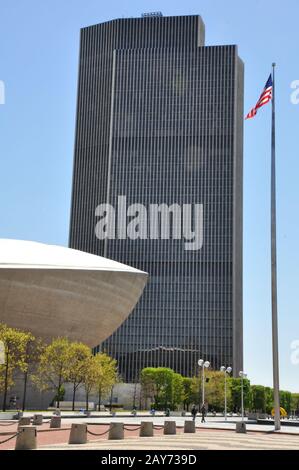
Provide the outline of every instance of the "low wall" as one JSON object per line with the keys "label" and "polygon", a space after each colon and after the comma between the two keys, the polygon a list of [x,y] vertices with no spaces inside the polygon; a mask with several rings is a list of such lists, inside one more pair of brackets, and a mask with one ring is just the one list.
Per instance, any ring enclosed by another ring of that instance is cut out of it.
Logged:
{"label": "low wall", "polygon": [[[122,383],[116,385],[113,390],[112,404],[127,409],[132,409],[134,405],[138,408],[140,407],[140,384]],[[49,408],[53,401],[55,395],[54,391],[39,392],[29,379],[28,381],[26,399],[26,409],[31,410],[45,410]],[[23,392],[23,377],[21,376],[16,378],[15,386],[8,392],[7,399],[7,406],[9,410],[10,397],[17,396],[17,404],[16,409],[20,409],[22,406]],[[64,400],[60,402],[61,409],[70,410],[72,409],[73,388],[72,384],[64,384],[65,392]],[[79,410],[86,407],[85,394],[84,388],[82,387],[76,391],[76,409]],[[90,404],[89,408],[91,411],[97,407],[98,403],[98,397],[96,393],[91,393],[89,399]],[[110,403],[110,396],[109,394],[101,399],[101,404],[108,407]],[[3,394],[0,392],[0,404],[2,404]],[[66,404],[64,408],[62,408],[62,403]]]}

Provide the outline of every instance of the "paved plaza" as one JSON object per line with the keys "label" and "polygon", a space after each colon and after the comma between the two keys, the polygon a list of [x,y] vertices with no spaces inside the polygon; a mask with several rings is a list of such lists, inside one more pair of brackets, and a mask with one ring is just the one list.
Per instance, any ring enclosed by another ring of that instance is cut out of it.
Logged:
{"label": "paved plaza", "polygon": [[[223,417],[208,417],[206,423],[202,425],[200,417],[196,419],[196,434],[184,434],[183,427],[185,420],[191,417],[173,417],[167,418],[163,415],[152,417],[148,415],[141,415],[134,417],[120,414],[114,418],[106,414],[97,415],[86,418],[79,414],[63,418],[61,429],[49,429],[49,419],[52,413],[44,413],[44,423],[37,427],[37,445],[39,450],[93,449],[103,450],[120,449],[135,450],[139,449],[154,450],[199,450],[266,449],[299,449],[299,427],[293,426],[282,426],[281,431],[273,433],[273,424],[259,425],[255,423],[247,423],[247,434],[239,434],[235,433],[236,422],[241,420],[237,417],[229,417],[226,423]],[[0,442],[11,439],[0,445],[0,450],[7,450],[14,449],[15,443],[14,435],[17,431],[17,422],[2,420],[0,424]],[[88,423],[88,444],[74,445],[68,445],[68,440],[72,423]],[[120,441],[107,440],[107,434],[111,422],[123,422],[125,426],[125,439]],[[139,438],[139,426],[142,421],[152,421],[157,427],[154,431],[154,436],[149,438]],[[173,436],[164,435],[162,427],[165,420],[175,420],[177,427],[177,434]],[[32,416],[32,413],[24,413],[28,416]]]}
{"label": "paved plaza", "polygon": [[205,429],[196,432],[196,434],[183,434],[179,433],[174,436],[162,436],[147,438],[143,438],[129,437],[122,441],[106,441],[102,440],[89,442],[84,445],[50,445],[40,447],[40,450],[46,449],[59,450],[73,449],[90,450],[138,450],[235,450],[299,450],[299,435],[269,434],[251,432],[244,435],[229,431]]}

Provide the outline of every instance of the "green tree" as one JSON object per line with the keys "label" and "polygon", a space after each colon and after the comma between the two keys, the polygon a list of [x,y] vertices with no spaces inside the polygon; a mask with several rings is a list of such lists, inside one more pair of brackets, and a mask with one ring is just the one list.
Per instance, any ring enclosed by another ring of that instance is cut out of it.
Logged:
{"label": "green tree", "polygon": [[36,338],[31,334],[28,334],[27,339],[24,356],[24,360],[20,368],[23,375],[23,389],[22,408],[23,412],[26,407],[26,400],[28,379],[30,378],[30,374],[33,374],[33,372],[36,368],[39,361],[40,356],[43,350],[43,344],[41,340]]}
{"label": "green tree", "polygon": [[253,385],[251,386],[252,400],[252,409],[255,411],[266,412],[266,391],[264,386],[258,385]]}
{"label": "green tree", "polygon": [[270,387],[265,387],[265,407],[266,413],[270,415],[272,410],[274,406],[274,393],[272,388]]}
{"label": "green tree", "polygon": [[288,414],[291,412],[291,400],[292,396],[291,392],[282,390],[280,392],[280,406],[285,409]]}
{"label": "green tree", "polygon": [[291,410],[297,412],[295,411],[299,410],[299,393],[292,393],[291,398]]}
{"label": "green tree", "polygon": [[[205,399],[208,404],[210,409],[214,409],[216,411],[223,411],[225,406],[225,378],[224,373],[220,371],[208,370],[205,375],[208,381],[205,385]],[[230,397],[231,391],[229,385],[229,381],[227,381],[227,402],[230,403]]]}
{"label": "green tree", "polygon": [[40,390],[51,390],[55,391],[55,397],[57,401],[57,407],[59,407],[61,399],[64,395],[64,388],[63,386],[68,380],[70,370],[71,358],[70,352],[71,344],[67,338],[62,337],[53,340],[50,344],[45,347],[40,356],[38,367],[32,379]]}
{"label": "green tree", "polygon": [[[225,397],[225,387],[224,383],[225,379],[223,372],[212,370],[205,370],[205,401],[208,405],[210,409],[217,411],[223,411],[224,407]],[[202,378],[200,374],[200,377],[194,377],[192,380],[193,402],[198,404],[200,407],[202,400]],[[231,392],[228,378],[227,385],[227,402],[230,403],[230,398]]]}
{"label": "green tree", "polygon": [[196,404],[198,404],[198,408],[200,408],[201,404],[202,396],[202,383],[201,378],[196,377],[194,376],[191,380],[191,396],[190,394],[191,403]]}
{"label": "green tree", "polygon": [[7,396],[8,390],[14,385],[14,372],[18,369],[22,370],[25,366],[26,352],[26,345],[30,336],[30,334],[17,329],[11,328],[3,324],[0,324],[0,339],[4,346],[4,357],[5,361],[4,364],[0,365],[0,388],[3,392],[3,402],[2,407],[3,411],[6,411],[7,405]]}
{"label": "green tree", "polygon": [[172,390],[173,370],[168,368],[162,367],[158,367],[160,368],[156,368],[155,375],[156,394],[155,397],[155,407],[158,409],[166,409],[171,406],[172,396]]}
{"label": "green tree", "polygon": [[155,368],[151,368],[150,367],[142,369],[142,370],[140,374],[141,392],[142,395],[145,401],[146,403],[149,399],[152,404],[154,402],[156,393],[155,372]]}
{"label": "green tree", "polygon": [[[170,368],[159,367],[157,368],[146,368],[141,371],[141,383],[144,396],[151,397],[154,402],[155,409],[166,409],[170,407],[176,406],[183,401],[183,386],[182,377],[177,374]],[[177,386],[178,390],[174,390],[175,386]]]}
{"label": "green tree", "polygon": [[192,396],[193,398],[192,389],[192,378],[187,377],[183,377],[183,401],[184,409],[189,410],[189,407],[192,402]]}
{"label": "green tree", "polygon": [[73,390],[72,393],[72,410],[75,411],[75,403],[76,393],[79,387],[83,384],[84,380],[85,372],[85,362],[91,355],[91,349],[86,345],[80,342],[71,342],[68,353],[69,355],[69,361],[66,373],[66,377],[67,381],[71,382]]}
{"label": "green tree", "polygon": [[172,409],[176,409],[183,402],[184,396],[184,385],[183,378],[180,374],[173,372],[172,379],[172,390],[171,403],[171,407]]}
{"label": "green tree", "polygon": [[84,371],[83,383],[85,391],[86,399],[86,409],[88,412],[89,406],[89,398],[90,394],[96,387],[97,382],[99,365],[97,360],[96,357],[91,354],[90,355],[89,357],[85,359],[84,363],[84,367],[85,373]]}
{"label": "green tree", "polygon": [[[241,408],[241,378],[229,378],[228,381],[230,387],[231,393],[230,408],[235,412],[240,412]],[[251,409],[252,405],[252,399],[251,392],[250,383],[249,379],[243,379],[243,388],[244,404],[244,408]]]}
{"label": "green tree", "polygon": [[95,357],[95,361],[97,365],[96,378],[95,388],[98,394],[98,405],[100,411],[100,406],[102,398],[108,394],[111,389],[118,381],[117,368],[117,364],[116,360],[104,353],[98,353]]}

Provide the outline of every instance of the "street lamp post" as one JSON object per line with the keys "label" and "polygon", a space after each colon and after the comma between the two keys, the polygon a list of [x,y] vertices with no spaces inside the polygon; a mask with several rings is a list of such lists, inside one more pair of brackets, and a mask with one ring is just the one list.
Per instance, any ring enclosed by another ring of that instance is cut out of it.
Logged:
{"label": "street lamp post", "polygon": [[220,370],[223,372],[224,372],[225,382],[224,381],[225,395],[225,421],[227,421],[227,374],[230,374],[232,372],[232,368],[230,367],[221,366]]}
{"label": "street lamp post", "polygon": [[204,405],[205,401],[205,390],[204,386],[205,376],[204,372],[205,368],[209,368],[210,366],[210,362],[208,361],[204,361],[203,359],[199,359],[198,361],[198,365],[202,370],[202,405]]}
{"label": "street lamp post", "polygon": [[244,422],[244,398],[243,385],[243,381],[247,376],[247,375],[244,371],[240,371],[239,374],[239,375],[241,378],[241,408],[242,418],[242,422]]}

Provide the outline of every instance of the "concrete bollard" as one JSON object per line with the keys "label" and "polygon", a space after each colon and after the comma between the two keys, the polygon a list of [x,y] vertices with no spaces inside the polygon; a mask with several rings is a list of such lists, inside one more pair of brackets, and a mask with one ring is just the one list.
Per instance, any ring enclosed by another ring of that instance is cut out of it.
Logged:
{"label": "concrete bollard", "polygon": [[34,414],[32,424],[35,425],[42,425],[43,423],[43,415],[41,414]]}
{"label": "concrete bollard", "polygon": [[15,450],[32,450],[37,448],[37,434],[36,427],[34,426],[21,426],[19,429],[19,433],[16,439]]}
{"label": "concrete bollard", "polygon": [[122,423],[110,423],[110,426],[108,438],[110,440],[117,440],[124,439],[124,424]]}
{"label": "concrete bollard", "polygon": [[195,421],[187,420],[184,423],[184,433],[194,433],[196,432]]}
{"label": "concrete bollard", "polygon": [[246,430],[246,426],[245,422],[237,422],[236,425],[236,433],[244,433],[248,432]]}
{"label": "concrete bollard", "polygon": [[18,426],[18,430],[19,430],[21,426],[29,426],[31,423],[31,418],[29,417],[22,417],[19,419]]}
{"label": "concrete bollard", "polygon": [[83,423],[73,423],[71,427],[71,429],[68,443],[71,444],[85,444],[87,441],[87,424]]}
{"label": "concrete bollard", "polygon": [[50,424],[50,428],[61,428],[61,417],[59,416],[52,416],[51,419]]}
{"label": "concrete bollard", "polygon": [[140,437],[152,437],[153,435],[153,422],[147,422],[143,421],[145,422],[141,422],[140,434]]}
{"label": "concrete bollard", "polygon": [[176,422],[174,421],[165,421],[164,424],[164,434],[176,434]]}

